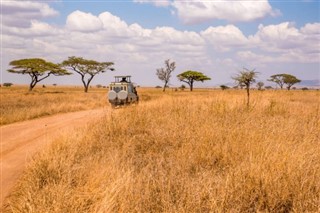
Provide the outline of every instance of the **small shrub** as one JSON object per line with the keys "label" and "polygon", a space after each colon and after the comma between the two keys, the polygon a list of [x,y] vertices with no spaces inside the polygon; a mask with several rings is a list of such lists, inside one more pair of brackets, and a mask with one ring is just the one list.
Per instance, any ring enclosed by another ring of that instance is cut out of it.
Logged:
{"label": "small shrub", "polygon": [[229,87],[225,85],[220,85],[220,88],[223,90],[229,89]]}
{"label": "small shrub", "polygon": [[186,87],[183,83],[180,87],[180,88],[183,92]]}
{"label": "small shrub", "polygon": [[12,83],[3,83],[3,86],[6,87],[10,87],[14,84]]}

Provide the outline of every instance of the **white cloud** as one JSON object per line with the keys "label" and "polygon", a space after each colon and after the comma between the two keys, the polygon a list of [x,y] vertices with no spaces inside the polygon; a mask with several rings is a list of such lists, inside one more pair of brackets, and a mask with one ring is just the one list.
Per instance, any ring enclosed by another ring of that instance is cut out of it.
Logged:
{"label": "white cloud", "polygon": [[13,0],[9,1],[1,1],[1,14],[3,14],[2,18],[2,24],[9,26],[24,27],[28,27],[30,24],[30,20],[31,20],[50,17],[56,16],[60,13],[59,12],[50,7],[48,4],[39,2],[29,1],[20,1]]}
{"label": "white cloud", "polygon": [[209,1],[199,1],[195,0],[185,1],[180,1],[176,0],[171,4],[176,8],[178,16],[184,23],[188,24],[192,24],[204,22],[210,20],[216,19],[220,19],[227,20],[233,22],[244,22],[251,21],[262,18],[268,15],[275,15],[275,13],[267,0],[251,1],[237,1],[231,0]]}
{"label": "white cloud", "polygon": [[266,26],[260,25],[257,33],[253,37],[252,35],[252,40],[255,41],[255,45],[259,46],[261,50],[267,52],[283,54],[279,59],[283,61],[290,61],[311,62],[315,62],[319,61],[320,55],[320,38],[316,32],[320,30],[320,23],[311,24],[307,24],[300,29],[296,28],[294,24],[289,22],[285,22],[277,25],[272,25]]}
{"label": "white cloud", "polygon": [[160,39],[166,43],[177,44],[184,44],[199,45],[203,45],[204,43],[203,39],[201,37],[198,33],[186,31],[178,31],[171,27],[156,27],[152,32],[151,37],[162,38]]}
{"label": "white cloud", "polygon": [[169,58],[177,62],[177,72],[183,71],[187,69],[193,69],[205,72],[210,76],[214,76],[230,78],[229,70],[235,71],[236,67],[240,68],[245,65],[249,64],[257,68],[276,63],[318,63],[319,59],[320,39],[319,35],[320,23],[310,23],[299,29],[292,23],[287,22],[274,25],[261,25],[253,35],[245,36],[241,29],[234,25],[210,27],[200,32],[178,30],[174,28],[165,26],[152,29],[145,28],[136,23],[130,25],[113,14],[106,12],[96,15],[80,11],[76,11],[68,15],[65,26],[57,26],[38,20],[30,19],[28,27],[8,26],[3,26],[3,53],[5,53],[5,63],[18,58],[37,57],[42,57],[55,62],[60,62],[68,57],[73,55],[100,61],[114,61],[119,74],[140,74],[143,78],[150,79],[155,78],[155,69],[162,66],[164,60]]}
{"label": "white cloud", "polygon": [[102,29],[102,25],[103,25],[100,19],[90,13],[86,13],[76,10],[78,11],[73,12],[69,15],[68,16],[66,22],[66,27],[71,30],[85,32],[92,32],[97,31]]}
{"label": "white cloud", "polygon": [[171,6],[175,10],[171,10],[171,14],[173,15],[177,14],[180,19],[186,24],[195,24],[217,19],[224,20],[231,22],[246,22],[256,20],[264,17],[269,15],[272,16],[277,16],[281,14],[280,10],[273,9],[267,0],[254,0],[250,1],[242,0],[230,0],[208,1],[190,0],[186,1],[176,0],[133,0],[133,2],[140,3],[150,3],[156,6],[165,7]]}
{"label": "white cloud", "polygon": [[239,47],[243,47],[247,46],[249,41],[248,40],[244,35],[240,29],[233,25],[228,25],[226,26],[210,27],[205,30],[200,32],[201,36],[204,38],[212,45],[218,50],[223,51],[227,51],[231,49],[229,48]]}
{"label": "white cloud", "polygon": [[169,0],[134,0],[134,2],[141,3],[151,3],[155,5],[156,6],[161,7],[165,7],[170,5],[171,1]]}
{"label": "white cloud", "polygon": [[303,27],[301,28],[301,32],[307,35],[314,35],[319,36],[320,32],[320,23],[309,23],[307,24]]}
{"label": "white cloud", "polygon": [[35,37],[50,36],[57,35],[61,30],[58,29],[52,26],[47,23],[38,21],[36,20],[32,20],[30,24],[29,28],[25,28],[13,27],[3,26],[2,32],[8,35],[15,35],[20,37],[24,36],[25,37]]}

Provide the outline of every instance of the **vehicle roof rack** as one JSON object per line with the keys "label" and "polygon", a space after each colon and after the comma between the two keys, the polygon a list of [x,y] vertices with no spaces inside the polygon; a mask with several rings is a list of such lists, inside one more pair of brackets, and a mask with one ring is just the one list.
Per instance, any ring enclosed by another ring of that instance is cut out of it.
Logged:
{"label": "vehicle roof rack", "polygon": [[115,83],[122,82],[126,82],[131,83],[131,76],[129,75],[125,75],[127,76],[114,76],[115,78]]}

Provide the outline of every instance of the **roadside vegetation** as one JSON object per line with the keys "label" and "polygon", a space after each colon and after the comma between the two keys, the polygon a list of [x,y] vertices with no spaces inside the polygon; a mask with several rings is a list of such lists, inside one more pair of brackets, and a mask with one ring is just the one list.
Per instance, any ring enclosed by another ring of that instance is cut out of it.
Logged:
{"label": "roadside vegetation", "polygon": [[[114,110],[93,125],[90,129],[83,129],[60,137],[46,150],[38,154],[26,170],[8,200],[7,212],[275,212],[320,212],[320,125],[319,91],[250,91],[250,107],[247,107],[246,95],[240,90],[195,90],[191,93],[182,91],[164,93],[156,89],[139,89],[142,101],[138,105]],[[100,101],[105,93],[93,93]]]}
{"label": "roadside vegetation", "polygon": [[44,88],[40,87],[36,87],[33,92],[26,92],[26,86],[16,86],[8,88],[1,88],[0,93],[0,125],[3,125],[12,123],[60,113],[71,112],[75,111],[99,108],[106,106],[107,102],[106,97],[106,92],[108,90],[103,88],[99,89],[93,87],[89,93],[83,93],[83,88],[79,87],[74,87],[47,86]]}

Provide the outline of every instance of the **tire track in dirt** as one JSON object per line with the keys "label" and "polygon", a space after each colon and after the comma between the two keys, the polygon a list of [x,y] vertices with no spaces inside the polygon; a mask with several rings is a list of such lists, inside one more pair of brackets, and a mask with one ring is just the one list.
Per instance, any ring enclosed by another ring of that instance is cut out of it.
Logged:
{"label": "tire track in dirt", "polygon": [[9,195],[11,190],[33,155],[40,150],[51,143],[57,136],[69,131],[72,131],[76,128],[82,127],[91,122],[104,116],[108,112],[108,108],[100,109],[60,114],[52,116],[6,125],[0,127],[0,171],[1,180],[0,193],[0,207],[3,207],[5,198]]}

